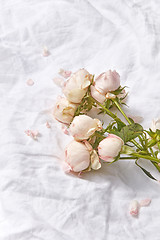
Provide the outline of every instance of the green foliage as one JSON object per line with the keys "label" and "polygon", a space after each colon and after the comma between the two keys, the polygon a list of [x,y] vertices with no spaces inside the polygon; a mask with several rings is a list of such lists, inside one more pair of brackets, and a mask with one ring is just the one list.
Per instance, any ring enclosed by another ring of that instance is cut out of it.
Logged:
{"label": "green foliage", "polygon": [[113,128],[112,130],[109,130],[109,132],[114,134],[118,136],[123,139],[124,143],[126,143],[137,137],[141,134],[142,134],[143,130],[143,128],[140,124],[136,123],[131,124],[126,126],[123,126],[119,132],[119,129],[114,127]]}
{"label": "green foliage", "polygon": [[152,147],[157,144],[157,146],[159,149],[160,151],[160,130],[158,129],[157,128],[156,132],[153,132],[150,128],[149,131],[146,131],[151,138],[147,143],[147,147]]}
{"label": "green foliage", "polygon": [[100,130],[102,131],[97,131],[92,135],[92,139],[93,137],[97,137],[96,138],[93,144],[91,144],[94,150],[95,149],[96,150],[100,142],[105,138],[104,134],[104,130]]}
{"label": "green foliage", "polygon": [[135,163],[138,167],[140,167],[143,172],[150,178],[153,180],[157,181],[157,179],[153,177],[151,173],[145,169],[136,162],[139,160],[136,160]]}
{"label": "green foliage", "polygon": [[119,88],[114,91],[111,91],[112,94],[117,95],[121,94],[122,92],[126,87],[127,86],[122,87],[120,86]]}
{"label": "green foliage", "polygon": [[86,112],[90,111],[94,105],[96,108],[96,105],[94,101],[90,96],[90,94],[88,91],[85,96],[83,98],[81,102],[76,111],[74,116],[77,116],[85,113]]}
{"label": "green foliage", "polygon": [[[103,105],[104,107],[108,109],[112,108],[114,104],[113,103],[111,99],[106,99]],[[107,114],[107,113],[103,108],[99,108],[100,110],[101,111],[97,114],[105,113],[103,114]]]}

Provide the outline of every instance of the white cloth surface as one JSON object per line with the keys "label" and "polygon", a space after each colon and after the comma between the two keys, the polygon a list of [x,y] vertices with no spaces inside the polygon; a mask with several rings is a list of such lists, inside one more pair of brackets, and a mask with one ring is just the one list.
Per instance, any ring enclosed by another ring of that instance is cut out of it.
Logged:
{"label": "white cloth surface", "polygon": [[[154,0],[111,0],[25,0],[0,0],[0,240],[107,240],[137,239],[141,240],[160,239],[159,225],[160,221],[160,185],[146,177],[140,169],[135,166],[134,161],[120,161],[108,166],[104,163],[101,170],[84,174],[79,178],[64,174],[60,163],[63,158],[63,152],[66,145],[72,138],[64,135],[59,124],[54,120],[47,110],[51,109],[61,91],[53,82],[53,78],[57,76],[59,68],[75,71],[80,68],[84,67],[91,73],[98,74],[109,69],[116,69],[121,76],[121,84],[129,86],[129,95],[128,102],[129,108],[125,108],[128,114],[142,116],[144,127],[149,128],[152,119],[160,116],[159,108],[160,100],[160,1]],[[150,206],[140,210],[139,218],[130,217],[128,209],[131,199],[139,199],[151,198],[152,202]],[[23,133],[27,129],[37,129],[40,133],[39,140],[35,141]],[[159,179],[159,175],[152,165],[141,162]],[[43,46],[47,46],[51,54],[47,57],[42,56]],[[34,85],[29,87],[26,83],[27,79],[33,79]],[[51,130],[45,127],[46,120],[51,124]]]}

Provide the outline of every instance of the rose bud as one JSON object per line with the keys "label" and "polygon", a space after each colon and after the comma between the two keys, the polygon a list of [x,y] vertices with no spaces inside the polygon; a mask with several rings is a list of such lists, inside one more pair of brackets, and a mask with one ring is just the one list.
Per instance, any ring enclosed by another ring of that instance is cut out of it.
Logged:
{"label": "rose bud", "polygon": [[120,87],[120,77],[118,73],[114,70],[114,71],[109,70],[109,71],[103,73],[98,76],[95,80],[95,88],[104,95],[109,92],[112,91],[114,91]]}
{"label": "rose bud", "polygon": [[84,170],[88,168],[90,164],[90,153],[88,149],[87,148],[84,143],[73,140],[66,148],[65,153],[65,162],[70,166],[71,170],[75,172],[79,172]]}
{"label": "rose bud", "polygon": [[73,74],[71,76],[64,84],[63,91],[64,94],[70,102],[76,103],[80,103],[82,99],[86,93],[88,88],[90,84],[92,79],[92,75],[87,71],[85,69],[81,69],[79,70]]}
{"label": "rose bud", "polygon": [[159,129],[160,131],[160,118],[156,120],[154,118],[152,121],[151,126],[151,130],[154,132],[156,132],[156,129]]}
{"label": "rose bud", "polygon": [[107,137],[100,142],[98,148],[98,152],[101,159],[108,162],[112,162],[117,155],[118,155],[121,150],[121,149],[124,144],[123,140],[119,137],[118,136],[113,134],[109,134],[108,137]]}
{"label": "rose bud", "polygon": [[53,114],[56,120],[57,120],[62,123],[69,124],[72,120],[74,115],[77,108],[77,104],[70,103],[67,99],[63,97],[59,97],[54,108],[54,110]]}
{"label": "rose bud", "polygon": [[71,124],[69,129],[71,134],[75,139],[76,140],[83,140],[87,139],[97,130],[101,130],[102,128],[102,124],[100,120],[98,119],[93,119],[90,117],[86,115],[81,115],[74,117],[74,118]]}

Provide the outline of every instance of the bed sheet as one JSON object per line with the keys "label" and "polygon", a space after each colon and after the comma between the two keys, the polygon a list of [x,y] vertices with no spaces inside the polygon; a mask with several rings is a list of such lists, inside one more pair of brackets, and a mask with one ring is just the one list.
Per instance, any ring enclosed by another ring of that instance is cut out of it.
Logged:
{"label": "bed sheet", "polygon": [[[53,119],[50,112],[61,90],[53,83],[53,79],[57,74],[59,68],[75,71],[80,68],[85,67],[91,73],[98,74],[109,69],[115,69],[120,73],[122,85],[128,85],[129,91],[127,114],[143,116],[143,127],[149,128],[152,119],[160,116],[159,108],[160,102],[160,9],[160,1],[152,0],[111,0],[23,0],[0,0],[0,240],[7,240],[107,240],[115,240],[136,239],[141,240],[160,239],[159,225],[160,221],[160,185],[146,177],[135,165],[133,161],[119,162],[109,166],[105,165],[98,171],[85,174],[80,178],[64,174],[60,163],[63,158],[63,152],[66,145],[72,138],[63,134],[60,126]],[[141,209],[138,219],[131,217],[128,210],[129,202],[133,199],[142,199],[147,197],[153,200],[150,207]],[[25,129],[39,129],[40,135],[36,142],[24,134]],[[159,175],[150,163],[143,163],[158,179]],[[43,57],[42,52],[45,45],[51,53],[48,57]],[[34,83],[32,87],[26,84],[27,79],[33,79]],[[46,120],[51,124],[51,129],[46,128]]]}

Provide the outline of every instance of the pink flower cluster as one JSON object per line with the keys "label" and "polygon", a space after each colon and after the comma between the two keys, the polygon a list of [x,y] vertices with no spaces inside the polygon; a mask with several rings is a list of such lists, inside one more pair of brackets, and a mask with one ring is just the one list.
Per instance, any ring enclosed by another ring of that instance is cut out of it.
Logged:
{"label": "pink flower cluster", "polygon": [[[118,155],[121,150],[124,143],[122,139],[114,134],[110,134],[104,139],[100,142],[97,151],[92,148],[91,144],[87,141],[96,131],[100,131],[102,128],[102,122],[98,119],[94,119],[84,114],[83,115],[75,116],[75,113],[78,107],[89,88],[90,87],[91,96],[102,104],[107,98],[113,98],[114,96],[110,91],[114,91],[120,87],[120,78],[119,74],[115,71],[110,70],[106,72],[101,74],[93,81],[93,77],[86,69],[81,69],[76,72],[68,75],[69,77],[66,82],[63,83],[63,91],[64,97],[60,96],[58,98],[54,110],[54,115],[55,119],[64,124],[68,125],[69,133],[73,136],[74,140],[66,147],[65,154],[65,166],[67,166],[67,171],[79,172],[93,169],[96,170],[100,168],[101,164],[100,159],[109,162],[113,161],[116,156]],[[60,74],[64,76],[64,72]]]}

